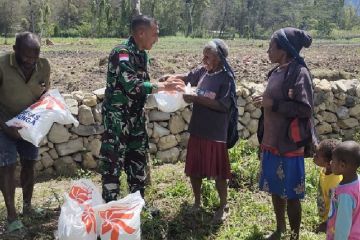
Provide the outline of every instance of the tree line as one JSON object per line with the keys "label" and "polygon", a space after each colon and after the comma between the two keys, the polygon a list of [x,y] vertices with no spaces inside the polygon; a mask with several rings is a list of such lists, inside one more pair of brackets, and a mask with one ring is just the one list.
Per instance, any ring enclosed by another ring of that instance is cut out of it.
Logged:
{"label": "tree line", "polygon": [[227,34],[248,38],[260,38],[267,37],[276,29],[286,26],[292,26],[307,30],[315,30],[318,37],[328,37],[334,29],[349,30],[358,29],[360,24],[360,17],[356,14],[360,6],[347,5],[345,0],[140,0],[14,0],[0,0],[0,33],[6,38],[16,32],[26,30],[34,32],[44,37],[124,37],[128,35],[130,18],[135,14],[144,14],[155,17],[159,21],[160,35],[166,36],[180,34],[192,37],[205,37],[211,35],[225,36]]}

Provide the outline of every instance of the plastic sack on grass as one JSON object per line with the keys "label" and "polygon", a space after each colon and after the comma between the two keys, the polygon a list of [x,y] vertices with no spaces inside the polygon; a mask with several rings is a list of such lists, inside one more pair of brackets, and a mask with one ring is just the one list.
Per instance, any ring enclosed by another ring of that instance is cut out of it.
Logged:
{"label": "plastic sack on grass", "polygon": [[75,239],[96,240],[98,235],[97,231],[96,218],[96,214],[93,207],[103,204],[103,201],[100,193],[96,187],[90,180],[85,179],[81,179],[73,182],[70,190],[68,194],[65,194],[65,200],[63,205],[61,208],[61,213],[59,218],[58,229],[57,235],[59,240],[71,240]]}
{"label": "plastic sack on grass", "polygon": [[99,236],[104,240],[118,240],[122,239],[133,240],[141,239],[140,220],[140,215],[144,202],[139,191],[129,195],[122,199],[104,204],[100,193],[97,188],[90,180],[85,179],[81,179],[77,181],[74,181],[69,192],[64,195],[64,203],[61,208],[61,212],[58,224],[58,229],[55,235],[58,240],[75,240],[79,239],[94,240]]}
{"label": "plastic sack on grass", "polygon": [[[160,111],[165,112],[174,112],[188,105],[183,99],[183,93],[181,92],[171,92],[161,91],[155,94],[154,95],[155,99],[157,103],[157,107]],[[189,82],[188,84],[185,88],[185,93],[190,95],[191,91],[191,86]]]}
{"label": "plastic sack on grass", "polygon": [[104,203],[104,202],[100,193],[98,189],[93,183],[91,180],[85,179],[81,179],[73,182],[70,190],[68,195],[72,200],[76,201],[79,205],[84,207],[85,206],[90,205],[88,206],[94,207]]}
{"label": "plastic sack on grass", "polygon": [[120,240],[124,239],[131,240],[137,240],[141,239],[140,218],[140,214],[143,207],[145,203],[139,191],[135,193],[129,194],[125,198],[95,207],[96,217],[97,221],[98,231],[102,240]]}
{"label": "plastic sack on grass", "polygon": [[76,127],[80,123],[73,117],[66,104],[63,98],[57,89],[53,89],[48,91],[42,95],[40,99],[18,115],[5,123],[9,126],[20,127],[19,133],[23,139],[27,141],[32,143],[33,145],[38,146],[42,139],[46,136],[54,122],[61,124],[74,124]]}
{"label": "plastic sack on grass", "polygon": [[97,240],[97,231],[96,218],[94,210],[91,206],[87,205],[83,206],[79,205],[79,203],[69,197],[70,196],[65,195],[65,201],[61,209],[61,213],[59,218],[57,235],[57,239],[62,240],[73,240],[77,239],[92,240]]}

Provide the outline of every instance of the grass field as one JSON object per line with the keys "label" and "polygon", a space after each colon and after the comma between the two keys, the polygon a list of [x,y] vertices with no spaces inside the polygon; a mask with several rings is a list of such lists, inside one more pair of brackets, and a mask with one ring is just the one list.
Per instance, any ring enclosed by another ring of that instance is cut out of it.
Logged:
{"label": "grass field", "polygon": [[[271,200],[267,193],[259,192],[257,186],[259,163],[256,150],[248,146],[245,142],[241,142],[238,146],[230,151],[232,169],[236,176],[234,181],[230,183],[231,187],[229,193],[229,198],[231,214],[229,219],[221,226],[213,226],[209,224],[213,213],[218,205],[218,198],[215,190],[213,181],[206,180],[203,189],[203,197],[204,209],[200,214],[192,215],[189,211],[192,201],[192,194],[188,179],[184,176],[183,169],[183,164],[156,167],[152,175],[153,179],[149,197],[154,204],[162,209],[163,217],[159,219],[149,219],[145,215],[143,225],[144,239],[245,239],[249,240],[261,239],[275,229],[275,223],[271,205]],[[324,239],[325,235],[313,233],[313,229],[316,225],[318,220],[316,203],[317,181],[317,170],[310,159],[306,161],[307,178],[306,176],[307,196],[303,203],[303,217],[301,235],[301,239]],[[285,235],[284,239],[288,239]]]}
{"label": "grass field", "polygon": [[[142,213],[142,239],[151,239],[155,240],[166,239],[190,239],[221,239],[260,240],[275,229],[274,216],[272,210],[270,197],[266,193],[258,192],[257,182],[259,163],[255,149],[250,148],[245,141],[241,141],[236,147],[230,151],[232,169],[236,177],[230,184],[229,196],[230,216],[223,225],[215,226],[209,224],[215,209],[218,205],[218,198],[214,186],[214,181],[206,180],[203,187],[203,210],[199,213],[194,215],[189,210],[193,201],[191,188],[188,179],[183,173],[184,163],[180,163],[172,165],[153,165],[151,173],[151,184],[148,188],[146,196],[147,201],[161,210],[160,217],[153,218],[147,213]],[[54,239],[54,232],[57,228],[57,222],[60,207],[63,201],[63,193],[69,190],[71,179],[59,177],[55,179],[41,179],[36,186],[34,200],[35,207],[39,207],[45,209],[45,215],[39,217],[23,218],[24,223],[29,227],[31,235],[28,239]],[[318,221],[316,204],[317,178],[317,170],[309,158],[306,162],[307,175],[306,179],[307,195],[303,203],[303,216],[301,234],[301,239],[308,240],[324,239],[325,234],[315,234],[313,230]],[[94,172],[80,171],[74,179],[85,177],[91,179],[100,187],[100,176]],[[0,232],[4,230],[6,212],[3,200],[0,200]],[[16,197],[18,209],[21,209],[21,190],[17,189]],[[123,183],[122,192],[124,196],[128,190]],[[0,235],[0,239],[9,239],[4,235]],[[126,182],[123,175],[122,183]],[[287,239],[286,235],[283,239]]]}
{"label": "grass field", "polygon": [[[123,40],[119,38],[51,38],[51,41],[56,45],[52,46],[47,46],[43,43],[43,51],[69,51],[82,49],[80,51],[93,51],[98,52],[107,51]],[[160,37],[158,42],[154,47],[152,51],[155,53],[162,53],[165,51],[166,53],[177,52],[181,49],[181,52],[192,52],[197,51],[203,47],[206,42],[210,40],[205,38],[187,38],[183,36],[172,36],[168,37]],[[263,46],[264,44],[268,45],[268,40],[261,40],[251,39],[237,38],[233,40],[226,40],[230,47],[245,46]],[[321,44],[331,45],[334,44],[360,44],[360,34],[359,37],[347,39],[343,38],[338,38],[334,40],[324,39],[314,39],[314,45]],[[16,40],[14,38],[7,38],[7,44],[10,49]],[[0,44],[4,44],[4,38],[0,38]],[[341,31],[337,35],[341,36]]]}

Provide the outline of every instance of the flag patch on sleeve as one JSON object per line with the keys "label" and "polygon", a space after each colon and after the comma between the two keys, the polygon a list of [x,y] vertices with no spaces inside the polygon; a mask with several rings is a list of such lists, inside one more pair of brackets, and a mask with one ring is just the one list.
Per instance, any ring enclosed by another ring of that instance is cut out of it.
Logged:
{"label": "flag patch on sleeve", "polygon": [[119,62],[124,61],[129,61],[129,54],[127,53],[119,53]]}

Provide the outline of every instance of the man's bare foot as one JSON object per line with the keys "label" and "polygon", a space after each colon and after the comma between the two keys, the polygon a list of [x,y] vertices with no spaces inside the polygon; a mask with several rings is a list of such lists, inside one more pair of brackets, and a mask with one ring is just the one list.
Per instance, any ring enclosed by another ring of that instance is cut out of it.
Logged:
{"label": "man's bare foot", "polygon": [[267,240],[280,240],[283,234],[283,231],[279,230],[276,230],[276,231],[269,235],[264,238]]}
{"label": "man's bare foot", "polygon": [[192,205],[189,209],[189,213],[194,214],[196,214],[200,212],[201,211],[201,207],[200,204],[196,204]]}
{"label": "man's bare foot", "polygon": [[299,234],[297,233],[292,232],[290,236],[290,240],[299,240]]}
{"label": "man's bare foot", "polygon": [[23,208],[22,216],[27,217],[37,218],[42,217],[46,214],[46,211],[44,209],[40,208],[34,208],[30,205],[24,205]]}

